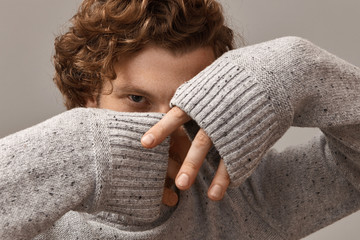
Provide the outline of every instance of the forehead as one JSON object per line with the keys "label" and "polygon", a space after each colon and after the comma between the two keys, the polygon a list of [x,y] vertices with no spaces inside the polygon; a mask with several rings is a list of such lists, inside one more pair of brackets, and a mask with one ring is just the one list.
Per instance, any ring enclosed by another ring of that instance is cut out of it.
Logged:
{"label": "forehead", "polygon": [[185,53],[178,53],[176,54],[166,49],[155,46],[147,46],[146,48],[132,55],[128,56],[120,57],[118,61],[114,66],[117,77],[118,83],[125,84],[133,84],[140,85],[148,83],[159,84],[175,85],[177,86],[193,77],[207,66],[211,64],[215,59],[213,51],[211,47],[204,47],[195,49]]}

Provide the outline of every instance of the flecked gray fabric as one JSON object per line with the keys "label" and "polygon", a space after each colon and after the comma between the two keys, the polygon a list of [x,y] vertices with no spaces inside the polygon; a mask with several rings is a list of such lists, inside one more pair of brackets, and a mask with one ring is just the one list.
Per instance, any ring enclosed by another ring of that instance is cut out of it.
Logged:
{"label": "flecked gray fabric", "polygon": [[[121,113],[99,109],[84,109],[78,108],[63,113],[35,126],[1,139],[0,144],[1,173],[0,178],[1,202],[0,239],[28,239],[47,229],[70,210],[92,213],[102,211],[101,216],[110,219],[137,225],[152,222],[158,218],[160,213],[160,206],[167,168],[168,154],[168,140],[154,149],[143,149],[139,140],[145,131],[161,119],[162,114],[134,113]],[[69,239],[63,235],[61,239]]]}
{"label": "flecked gray fabric", "polygon": [[[179,106],[195,120],[184,125],[190,136],[194,136],[199,126],[207,132],[214,144],[193,186],[189,190],[179,192],[179,204],[172,208],[161,205],[161,194],[166,172],[169,141],[165,142],[156,149],[146,150],[140,146],[140,137],[149,127],[160,119],[162,115],[155,113],[117,113],[109,110],[89,109],[77,109],[66,112],[33,127],[14,134],[0,140],[0,239],[286,239],[299,239],[328,225],[358,210],[360,205],[360,69],[305,40],[297,37],[286,37],[228,52],[191,80],[180,87],[170,104]],[[280,153],[270,148],[286,131],[290,126],[319,127],[324,133],[304,145],[289,148]],[[224,160],[231,178],[231,185],[222,201],[214,202],[207,199],[206,193],[219,162],[220,155]]]}

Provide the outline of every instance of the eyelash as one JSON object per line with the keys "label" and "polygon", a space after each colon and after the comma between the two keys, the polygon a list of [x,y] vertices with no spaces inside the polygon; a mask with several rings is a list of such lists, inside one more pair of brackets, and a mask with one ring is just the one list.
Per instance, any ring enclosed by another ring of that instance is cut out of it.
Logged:
{"label": "eyelash", "polygon": [[[144,98],[143,96],[137,95],[129,95],[130,100],[136,103],[140,103]],[[141,100],[139,101],[137,101],[133,98],[139,98],[140,96]]]}
{"label": "eyelash", "polygon": [[[150,107],[150,103],[149,102],[145,97],[140,95],[131,94],[127,96],[130,102],[130,105],[134,108],[139,110],[137,111],[145,111]],[[141,100],[137,102],[138,101],[134,101],[134,97],[137,98],[141,97]]]}

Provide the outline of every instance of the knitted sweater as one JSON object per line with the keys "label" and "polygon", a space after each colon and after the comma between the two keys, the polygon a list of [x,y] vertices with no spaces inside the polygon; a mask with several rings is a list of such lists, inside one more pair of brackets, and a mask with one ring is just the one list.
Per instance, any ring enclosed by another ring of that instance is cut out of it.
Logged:
{"label": "knitted sweater", "polygon": [[[201,126],[215,143],[190,190],[179,192],[179,201],[176,207],[167,207],[161,204],[161,200],[167,166],[169,139],[154,149],[141,148],[140,137],[163,116],[157,113],[124,113],[101,109],[78,108],[65,112],[37,125],[6,137],[0,140],[0,239],[226,239],[299,239],[332,223],[358,210],[360,206],[360,69],[344,61],[303,39],[295,37],[286,37],[231,51],[225,54],[191,80],[179,87],[171,102],[185,111],[194,120],[184,125],[191,138]],[[319,127],[323,133],[306,144],[288,148],[280,153],[270,148],[286,131],[290,126]],[[216,170],[220,157],[224,160],[232,182],[222,201],[215,202],[208,200],[206,193]]]}

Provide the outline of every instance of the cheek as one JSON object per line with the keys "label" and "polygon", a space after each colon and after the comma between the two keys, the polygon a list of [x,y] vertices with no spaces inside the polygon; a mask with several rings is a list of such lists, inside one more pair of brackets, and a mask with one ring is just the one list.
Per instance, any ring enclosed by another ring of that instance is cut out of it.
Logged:
{"label": "cheek", "polygon": [[111,94],[109,95],[101,95],[99,99],[100,104],[99,105],[98,107],[103,109],[107,109],[115,111],[123,112],[126,111],[125,106],[125,104],[122,104],[120,100],[118,99],[113,98]]}

